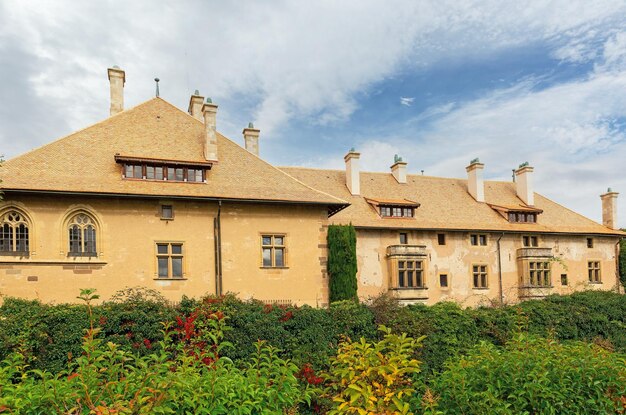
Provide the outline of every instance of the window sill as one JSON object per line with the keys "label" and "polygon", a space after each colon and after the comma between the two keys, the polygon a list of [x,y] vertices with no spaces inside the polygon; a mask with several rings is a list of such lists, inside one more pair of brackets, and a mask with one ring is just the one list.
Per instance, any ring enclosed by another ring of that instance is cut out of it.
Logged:
{"label": "window sill", "polygon": [[161,217],[160,220],[163,221],[172,221],[175,219],[173,218],[167,218]]}
{"label": "window sill", "polygon": [[99,256],[96,254],[84,254],[68,253],[67,256],[69,258],[96,258]]}
{"label": "window sill", "polygon": [[530,285],[523,285],[518,288],[525,289],[551,289],[555,287],[551,285],[549,286],[542,286],[534,285],[536,286]]}
{"label": "window sill", "polygon": [[601,281],[588,281],[588,284],[591,285],[601,285],[604,283]]}
{"label": "window sill", "polygon": [[428,290],[428,287],[424,286],[422,287],[394,287],[390,288],[390,290],[399,291],[403,291],[422,290]]}
{"label": "window sill", "polygon": [[289,269],[289,267],[288,266],[276,267],[265,266],[261,266],[260,269],[264,269],[268,270],[275,269]]}
{"label": "window sill", "polygon": [[487,287],[472,287],[473,290],[488,290],[491,288]]}
{"label": "window sill", "polygon": [[24,257],[28,258],[30,255],[30,251],[2,251],[1,253],[0,251],[0,256],[19,257]]}
{"label": "window sill", "polygon": [[153,278],[154,281],[185,281],[189,279],[187,278],[168,278],[162,277],[160,278]]}

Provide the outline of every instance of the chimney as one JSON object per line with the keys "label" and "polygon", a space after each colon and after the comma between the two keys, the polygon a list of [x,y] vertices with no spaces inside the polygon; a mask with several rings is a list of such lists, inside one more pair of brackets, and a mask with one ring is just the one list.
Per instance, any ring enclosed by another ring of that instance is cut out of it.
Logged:
{"label": "chimney", "polygon": [[526,162],[521,164],[515,172],[515,177],[517,196],[527,205],[534,206],[534,193],[532,175],[534,168],[530,166],[528,162]]}
{"label": "chimney", "polygon": [[614,229],[619,229],[617,219],[617,198],[619,193],[614,191],[610,188],[608,188],[607,193],[601,195],[602,205],[602,221],[603,225],[609,228]]}
{"label": "chimney", "polygon": [[193,95],[191,96],[188,109],[188,113],[192,116],[200,121],[203,121],[202,107],[203,105],[204,97],[200,96],[199,91],[195,90]]}
{"label": "chimney", "polygon": [[402,157],[400,157],[396,154],[394,157],[394,163],[391,167],[391,171],[393,176],[397,181],[398,183],[405,184],[406,182],[406,169],[407,163],[402,161]]}
{"label": "chimney", "polygon": [[202,111],[205,127],[205,142],[204,155],[206,160],[214,161],[218,161],[217,152],[216,120],[216,115],[218,106],[212,103],[211,98],[207,98],[202,107]]}
{"label": "chimney", "polygon": [[359,165],[360,153],[356,152],[354,148],[353,148],[344,156],[344,160],[346,164],[346,185],[352,195],[360,195],[360,176]]}
{"label": "chimney", "polygon": [[245,145],[246,150],[258,156],[259,156],[259,146],[258,142],[260,131],[259,129],[255,129],[253,124],[251,121],[246,129],[245,127],[242,132],[244,137]]}
{"label": "chimney", "polygon": [[125,80],[125,71],[121,70],[118,66],[113,66],[112,68],[108,68],[108,76],[110,83],[110,94],[111,98],[110,107],[110,114],[111,116],[121,112],[124,110],[124,96],[123,91]]}
{"label": "chimney", "polygon": [[484,187],[483,174],[484,164],[479,162],[479,158],[474,158],[476,159],[471,160],[469,165],[466,168],[468,176],[468,180],[467,184],[470,195],[478,202],[485,202],[484,191]]}

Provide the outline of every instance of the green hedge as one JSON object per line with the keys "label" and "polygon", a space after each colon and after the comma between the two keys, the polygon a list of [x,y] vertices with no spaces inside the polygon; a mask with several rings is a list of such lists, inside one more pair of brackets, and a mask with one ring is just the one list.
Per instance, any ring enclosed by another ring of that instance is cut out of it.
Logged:
{"label": "green hedge", "polygon": [[[440,372],[447,360],[466,352],[481,341],[501,346],[521,332],[562,340],[576,340],[600,343],[617,351],[626,352],[626,297],[612,292],[588,291],[565,296],[550,296],[543,300],[527,301],[518,305],[495,308],[463,308],[453,303],[440,303],[433,306],[415,305],[401,308],[394,299],[383,296],[366,305],[345,301],[332,304],[328,309],[271,306],[255,301],[244,302],[230,296],[200,300],[184,299],[176,308],[154,295],[127,295],[94,308],[97,321],[102,328],[105,340],[117,343],[125,350],[141,357],[158,348],[164,322],[175,322],[177,316],[188,314],[202,301],[227,315],[230,329],[224,336],[234,347],[225,352],[235,362],[242,361],[254,353],[254,342],[265,339],[270,345],[282,349],[282,358],[292,358],[296,364],[311,363],[315,369],[325,368],[343,336],[355,339],[364,337],[368,340],[378,340],[376,327],[382,323],[397,333],[406,333],[413,337],[427,336],[416,357],[423,362],[422,371],[426,376]],[[6,298],[0,308],[0,360],[14,350],[23,351],[32,367],[56,372],[67,367],[68,357],[79,357],[81,338],[89,324],[84,305],[47,305],[34,301]]]}

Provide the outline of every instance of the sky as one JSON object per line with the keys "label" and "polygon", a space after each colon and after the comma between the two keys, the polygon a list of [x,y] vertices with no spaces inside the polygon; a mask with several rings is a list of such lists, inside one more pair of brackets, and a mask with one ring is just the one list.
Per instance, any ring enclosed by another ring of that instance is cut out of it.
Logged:
{"label": "sky", "polygon": [[108,67],[117,65],[126,71],[125,108],[129,108],[155,96],[154,77],[160,77],[160,96],[185,111],[194,89],[218,105],[218,130],[243,146],[241,131],[251,120],[260,131],[260,157],[276,165],[344,169],[343,157],[351,147],[360,152],[363,171],[388,171],[396,153],[408,163],[408,173],[466,178],[465,167],[477,156],[485,165],[484,175],[487,180],[511,180],[512,170],[525,161],[534,167],[535,191],[597,221],[602,221],[600,196],[609,187],[623,194],[619,200],[619,225],[626,226],[626,1],[563,0],[511,1],[436,0],[250,1],[53,1],[3,0],[0,5],[0,153],[8,159],[109,117]]}

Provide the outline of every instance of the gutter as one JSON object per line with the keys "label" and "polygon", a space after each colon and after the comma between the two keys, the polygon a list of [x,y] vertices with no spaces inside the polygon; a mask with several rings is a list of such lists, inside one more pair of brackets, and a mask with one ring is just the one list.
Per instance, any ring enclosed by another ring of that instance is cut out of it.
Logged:
{"label": "gutter", "polygon": [[500,305],[503,305],[504,301],[504,299],[502,277],[501,255],[500,242],[505,233],[503,232],[497,240],[497,244],[498,264],[498,277],[499,289]]}
{"label": "gutter", "polygon": [[214,242],[215,264],[215,293],[218,297],[222,295],[222,262],[221,239],[221,210],[222,202],[220,199],[218,202],[218,208],[217,215],[214,219]]}

